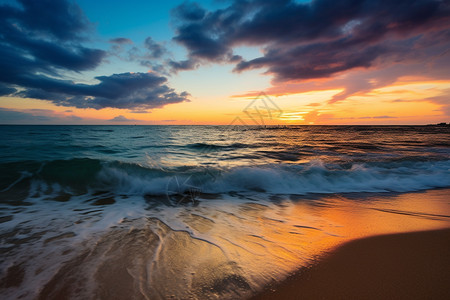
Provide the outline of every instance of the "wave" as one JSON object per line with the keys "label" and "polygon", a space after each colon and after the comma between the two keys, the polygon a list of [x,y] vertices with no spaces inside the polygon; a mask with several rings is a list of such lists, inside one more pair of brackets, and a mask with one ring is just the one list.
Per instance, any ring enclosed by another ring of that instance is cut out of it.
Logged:
{"label": "wave", "polygon": [[[41,192],[59,185],[58,190],[73,193],[81,193],[89,191],[107,191],[123,195],[163,195],[181,193],[194,189],[206,193],[255,192],[263,192],[275,194],[343,193],[356,192],[405,192],[450,186],[450,160],[398,160],[358,163],[327,163],[317,160],[301,164],[271,164],[255,166],[242,166],[230,168],[187,166],[173,168],[151,167],[130,163],[83,158],[60,160],[44,162],[25,161],[0,165],[1,174],[0,194],[16,189],[23,189],[25,185],[36,187],[39,182]],[[32,193],[36,193],[35,187]]]}

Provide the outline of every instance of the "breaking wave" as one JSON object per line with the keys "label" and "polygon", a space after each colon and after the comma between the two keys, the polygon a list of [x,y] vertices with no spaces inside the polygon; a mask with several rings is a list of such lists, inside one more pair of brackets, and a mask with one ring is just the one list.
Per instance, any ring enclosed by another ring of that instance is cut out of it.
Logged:
{"label": "breaking wave", "polygon": [[14,189],[40,186],[39,190],[43,192],[56,187],[70,193],[81,193],[89,191],[104,190],[126,195],[160,195],[181,192],[194,188],[205,193],[222,193],[251,191],[278,194],[339,193],[362,192],[405,192],[450,186],[450,160],[398,160],[374,162],[332,163],[315,160],[301,164],[270,164],[251,166],[241,166],[228,168],[187,166],[170,168],[158,167],[151,167],[130,163],[83,158],[60,160],[42,162],[24,161],[0,165],[1,175],[0,193],[6,193]]}

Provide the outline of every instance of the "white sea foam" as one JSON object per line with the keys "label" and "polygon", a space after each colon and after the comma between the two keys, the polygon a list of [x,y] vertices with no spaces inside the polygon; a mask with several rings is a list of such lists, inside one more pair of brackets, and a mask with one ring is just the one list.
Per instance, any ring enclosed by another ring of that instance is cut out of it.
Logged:
{"label": "white sea foam", "polygon": [[185,191],[193,187],[207,193],[219,193],[251,191],[279,194],[338,193],[361,192],[405,192],[450,186],[450,161],[410,161],[371,163],[357,163],[347,166],[335,164],[326,164],[321,161],[317,160],[304,165],[293,165],[285,164],[248,167],[238,167],[220,170],[214,169],[194,169],[188,172],[173,173],[169,174],[164,172],[146,174],[142,172],[136,173],[129,170],[112,167],[104,167],[98,176],[99,182],[119,193],[162,195],[168,192]]}

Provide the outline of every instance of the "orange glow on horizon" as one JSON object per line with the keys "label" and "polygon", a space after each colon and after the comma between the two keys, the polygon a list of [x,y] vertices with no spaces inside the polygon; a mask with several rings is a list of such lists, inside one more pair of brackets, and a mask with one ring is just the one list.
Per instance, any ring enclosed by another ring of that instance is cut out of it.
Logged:
{"label": "orange glow on horizon", "polygon": [[[450,81],[440,80],[428,81],[424,80],[416,81],[417,77],[403,77],[401,81],[363,93],[351,95],[344,100],[337,101],[331,104],[328,102],[336,95],[342,93],[345,89],[321,89],[304,92],[280,94],[276,93],[267,95],[282,111],[281,116],[273,117],[268,114],[260,113],[265,125],[314,124],[425,124],[446,121],[446,117],[443,111],[444,104],[433,99],[446,95],[450,89]],[[1,107],[5,109],[21,111],[35,115],[44,114],[55,117],[63,123],[65,117],[72,117],[71,122],[76,122],[73,116],[83,118],[79,123],[94,124],[199,124],[224,125],[229,124],[237,118],[246,124],[259,125],[263,123],[254,124],[252,118],[243,111],[255,98],[249,94],[233,95],[212,98],[208,97],[192,97],[190,102],[184,102],[150,110],[146,113],[136,113],[129,110],[108,108],[99,110],[57,106],[48,101],[23,98],[1,97]],[[124,116],[122,120],[111,121],[118,116]]]}

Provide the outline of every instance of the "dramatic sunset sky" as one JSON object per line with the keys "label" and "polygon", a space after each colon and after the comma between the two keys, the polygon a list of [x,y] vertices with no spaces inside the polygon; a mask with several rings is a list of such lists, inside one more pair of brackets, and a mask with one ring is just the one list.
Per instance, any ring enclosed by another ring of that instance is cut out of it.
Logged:
{"label": "dramatic sunset sky", "polygon": [[229,124],[237,117],[251,125],[252,119],[242,111],[263,91],[268,104],[273,103],[283,112],[265,116],[267,123],[278,124],[424,124],[450,121],[450,0],[318,0],[314,1],[262,0],[235,1],[219,0],[191,2],[174,1],[40,0],[0,0],[0,124]]}

